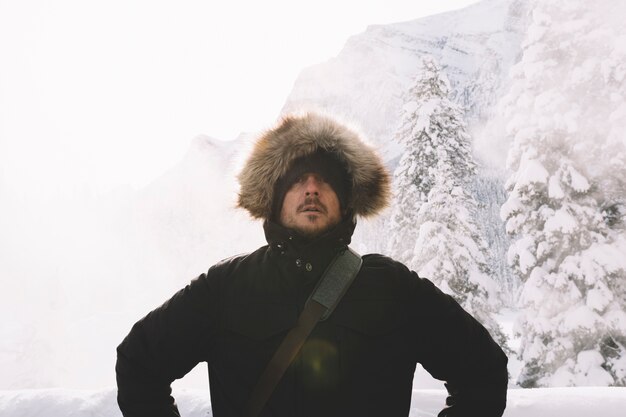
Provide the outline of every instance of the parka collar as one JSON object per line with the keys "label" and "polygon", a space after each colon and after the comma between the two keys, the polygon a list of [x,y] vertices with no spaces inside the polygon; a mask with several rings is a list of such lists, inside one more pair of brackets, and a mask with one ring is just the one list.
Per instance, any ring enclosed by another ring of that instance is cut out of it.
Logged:
{"label": "parka collar", "polygon": [[269,220],[265,221],[264,226],[265,235],[269,246],[268,254],[282,273],[281,274],[294,289],[293,298],[303,305],[315,284],[320,278],[330,263],[340,251],[344,250],[350,242],[356,223],[350,219],[341,222],[334,228],[323,235],[313,239],[307,239],[293,231]]}
{"label": "parka collar", "polygon": [[292,254],[297,255],[303,253],[317,252],[319,256],[323,253],[328,253],[334,255],[339,250],[349,245],[356,225],[356,220],[350,216],[346,216],[337,226],[326,233],[322,235],[312,239],[301,236],[296,232],[272,221],[268,220],[264,221],[264,229],[266,240],[272,249],[287,255]]}

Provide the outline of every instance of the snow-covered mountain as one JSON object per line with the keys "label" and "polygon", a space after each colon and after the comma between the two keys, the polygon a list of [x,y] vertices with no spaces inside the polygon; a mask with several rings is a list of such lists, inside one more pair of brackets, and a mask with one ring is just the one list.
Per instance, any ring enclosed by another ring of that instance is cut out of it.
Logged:
{"label": "snow-covered mountain", "polygon": [[192,140],[188,151],[181,161],[131,198],[132,211],[120,212],[119,222],[134,228],[138,246],[143,248],[140,254],[143,261],[139,263],[152,271],[151,282],[159,281],[179,287],[217,261],[241,252],[252,250],[264,243],[262,230],[257,225],[253,225],[245,212],[236,209],[236,183],[235,174],[251,141],[250,134],[243,134],[231,142],[222,141],[203,135],[197,136]]}
{"label": "snow-covered mountain", "polygon": [[[495,104],[506,91],[509,80],[509,71],[521,54],[521,45],[528,22],[528,0],[486,0],[462,9],[415,20],[392,24],[371,26],[363,33],[351,37],[339,55],[326,62],[305,69],[298,78],[283,108],[283,113],[319,109],[338,115],[360,126],[370,141],[379,149],[390,169],[394,171],[403,148],[394,136],[399,124],[407,94],[412,84],[420,75],[422,59],[429,54],[441,65],[450,83],[450,97],[464,109],[469,131],[474,138],[474,147],[483,147],[475,152],[480,162],[483,154],[492,154],[495,148],[501,151],[496,157],[500,165],[495,169],[479,166],[477,178],[473,182],[472,192],[479,203],[476,213],[476,222],[485,226],[481,231],[491,250],[490,266],[497,274],[505,288],[504,298],[510,303],[519,284],[506,263],[506,254],[509,239],[505,234],[503,224],[497,213],[504,200],[502,169],[507,147],[497,142],[502,138],[483,134],[483,125],[494,111]],[[372,226],[359,234],[355,240],[363,242],[368,249],[381,250],[376,244],[376,234],[380,227]]]}
{"label": "snow-covered mountain", "polygon": [[[55,305],[43,307],[47,314],[57,316],[60,328],[49,334],[38,327],[37,317],[28,320],[27,325],[32,332],[18,338],[19,324],[7,330],[7,340],[19,340],[19,347],[9,347],[0,358],[0,365],[9,379],[0,381],[0,387],[81,386],[92,387],[113,384],[114,348],[135,321],[201,272],[220,259],[253,249],[264,243],[261,224],[250,220],[244,212],[235,209],[236,187],[235,175],[251,143],[252,135],[244,134],[230,144],[205,136],[195,138],[181,161],[142,190],[119,189],[102,198],[79,203],[81,224],[76,226],[77,215],[66,213],[55,229],[71,232],[73,245],[68,247],[23,233],[25,241],[37,241],[41,246],[54,248],[54,259],[72,259],[59,269],[53,261],[37,266],[14,262],[12,269],[25,277],[52,271],[46,287],[38,290],[42,295],[54,293],[59,301]],[[519,0],[487,0],[466,9],[402,23],[373,26],[363,33],[352,37],[336,58],[303,71],[285,105],[282,112],[313,107],[342,115],[362,126],[364,132],[383,152],[392,169],[402,151],[393,138],[405,91],[417,75],[416,71],[422,55],[431,54],[442,64],[451,82],[452,96],[464,106],[475,122],[486,116],[506,79],[505,75],[518,53],[524,25],[524,2]],[[381,234],[380,223],[362,221],[357,230],[353,244],[358,251],[384,251],[384,241],[372,238]],[[27,368],[17,366],[19,358],[38,354],[34,347],[47,353],[40,361],[55,364],[43,374],[37,373],[37,364]],[[56,347],[56,334],[65,334],[68,348]],[[200,375],[196,385],[186,377],[186,386],[201,386],[206,383],[206,375]],[[97,363],[88,380],[84,379],[84,365]],[[92,337],[84,338],[86,328],[98,328],[98,332],[86,331]],[[103,301],[115,298],[115,305]],[[496,195],[488,190],[485,195]]]}
{"label": "snow-covered mountain", "polygon": [[[0,327],[0,389],[14,389],[62,386],[77,387],[95,387],[114,384],[115,349],[134,322],[220,259],[254,249],[264,243],[262,230],[241,211],[235,209],[236,188],[234,174],[240,157],[250,140],[245,134],[235,141],[226,142],[203,136],[194,138],[182,160],[146,187],[138,190],[125,186],[98,197],[87,194],[59,196],[45,204],[45,217],[41,216],[43,204],[11,199],[0,207],[0,224],[4,233],[20,237],[0,246],[0,274],[7,278],[0,296],[0,315],[11,318]],[[206,372],[198,378],[206,382]]]}
{"label": "snow-covered mountain", "polygon": [[[338,57],[303,71],[282,111],[321,109],[358,123],[382,153],[390,169],[396,168],[399,155],[406,154],[400,142],[422,141],[426,130],[414,129],[405,135],[399,123],[411,100],[424,101],[425,97],[410,97],[412,83],[421,76],[423,57],[429,55],[440,64],[452,87],[448,97],[464,108],[479,168],[470,188],[478,205],[474,218],[490,248],[490,269],[496,272],[508,304],[522,300],[522,319],[517,330],[521,332],[524,369],[518,381],[524,386],[598,384],[624,385],[626,380],[626,306],[623,284],[626,266],[606,254],[623,251],[626,198],[624,187],[626,105],[623,25],[619,16],[624,16],[623,1],[603,0],[593,8],[583,1],[485,0],[468,8],[415,21],[372,27],[350,39]],[[374,227],[360,237],[367,243],[391,238]],[[451,132],[440,122],[435,137]],[[420,201],[412,201],[403,212],[416,211]],[[420,228],[416,221],[395,222]],[[504,172],[505,160],[514,174]],[[409,239],[408,248],[421,242]],[[506,229],[499,215],[507,217]],[[414,179],[408,187],[420,185]],[[521,299],[517,290],[522,285]]]}
{"label": "snow-covered mountain", "polygon": [[377,145],[390,164],[400,154],[401,148],[392,138],[398,125],[405,94],[418,74],[421,59],[426,55],[432,55],[443,67],[451,83],[451,97],[466,109],[468,119],[475,124],[487,117],[507,83],[509,70],[519,56],[527,18],[527,0],[486,0],[463,9],[419,19],[394,24],[369,26],[365,32],[350,38],[339,55],[323,63],[305,69],[300,75],[282,110],[286,112],[310,109],[322,109],[358,123],[372,142]]}
{"label": "snow-covered mountain", "polygon": [[[431,55],[441,64],[451,83],[451,95],[466,111],[466,116],[476,124],[492,111],[492,107],[507,79],[507,73],[519,52],[525,24],[525,0],[486,0],[464,9],[403,23],[371,26],[363,33],[352,37],[337,57],[302,72],[283,108],[283,112],[315,108],[336,114],[355,122],[384,155],[390,168],[394,168],[402,148],[393,137],[406,91],[419,73],[420,61],[424,55]],[[171,283],[171,276],[177,276],[179,286],[190,278],[190,273],[200,271],[209,263],[242,251],[250,250],[263,243],[262,232],[258,223],[245,227],[244,223],[249,221],[244,212],[235,209],[236,185],[235,176],[251,144],[253,134],[242,134],[236,141],[225,142],[205,136],[195,137],[184,159],[130,199],[124,217],[115,221],[134,231],[135,246],[143,249],[129,251],[146,261],[139,262],[146,267],[153,282]],[[493,219],[494,209],[502,204],[502,180],[489,175],[477,182],[481,199],[478,216],[484,216],[480,224],[493,224],[485,233],[488,243],[504,241],[502,224]],[[378,223],[363,222],[358,229],[353,243],[362,251],[384,251],[385,247],[377,237],[380,227]],[[494,261],[503,261],[494,269],[508,272],[501,256],[495,256]],[[156,255],[157,262],[147,262]]]}
{"label": "snow-covered mountain", "polygon": [[[11,274],[14,287],[0,295],[0,314],[16,318],[0,330],[0,388],[26,388],[50,386],[81,386],[93,388],[113,384],[114,349],[133,322],[221,258],[254,249],[265,242],[260,223],[251,221],[243,211],[235,209],[236,187],[235,177],[254,135],[244,133],[234,142],[223,142],[203,135],[194,139],[185,158],[142,190],[120,189],[102,198],[87,197],[71,202],[72,212],[64,210],[65,205],[47,206],[48,216],[57,219],[49,234],[41,233],[42,220],[14,225],[11,213],[32,210],[32,205],[0,206],[0,226],[21,236],[20,243],[4,249],[3,270]],[[496,105],[507,92],[511,83],[509,71],[522,58],[529,20],[530,0],[485,0],[464,9],[401,23],[373,26],[349,39],[339,56],[303,70],[281,112],[320,109],[359,125],[372,143],[378,147],[390,169],[394,171],[404,149],[395,136],[410,87],[420,75],[422,58],[429,54],[440,64],[450,82],[450,98],[463,108],[479,168],[468,189],[478,204],[474,215],[489,249],[489,265],[505,291],[503,303],[510,307],[516,300],[520,281],[511,273],[506,254],[511,242],[500,216],[500,209],[506,200],[504,164],[511,140],[492,126],[507,119],[498,114]],[[385,252],[388,235],[384,215],[380,221],[360,222],[353,243],[358,252]],[[615,206],[621,210],[621,181],[613,177]],[[26,260],[28,253],[46,253],[37,263]],[[41,311],[56,327],[48,329],[41,322]],[[485,155],[495,155],[496,167],[487,165]],[[198,384],[186,383],[187,387],[206,386],[205,373]],[[40,305],[37,311],[29,308],[27,301]],[[32,277],[46,275],[45,285]],[[63,347],[56,344],[60,334],[64,337]],[[37,358],[22,366],[22,358]],[[65,240],[44,238],[48,236],[65,236]],[[614,129],[617,142],[623,130]],[[86,379],[85,366],[92,366]],[[624,62],[621,54],[613,60]]]}

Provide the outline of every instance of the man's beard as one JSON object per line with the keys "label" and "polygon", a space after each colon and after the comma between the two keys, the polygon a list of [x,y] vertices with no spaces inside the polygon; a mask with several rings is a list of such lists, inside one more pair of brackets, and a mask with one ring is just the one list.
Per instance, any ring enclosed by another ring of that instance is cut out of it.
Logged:
{"label": "man's beard", "polygon": [[[331,222],[326,225],[321,227],[314,227],[310,228],[296,225],[290,227],[302,236],[308,239],[313,239],[325,234],[336,227],[339,222]],[[313,204],[319,212],[326,215],[328,214],[328,209],[326,205],[321,202],[317,196],[307,196],[302,204],[297,207],[297,212],[299,213],[303,212],[305,207]],[[311,225],[315,225],[316,216],[308,216]]]}
{"label": "man's beard", "polygon": [[338,224],[330,223],[324,227],[316,228],[312,229],[310,228],[294,227],[293,229],[300,235],[308,239],[313,239],[325,234],[334,228]]}

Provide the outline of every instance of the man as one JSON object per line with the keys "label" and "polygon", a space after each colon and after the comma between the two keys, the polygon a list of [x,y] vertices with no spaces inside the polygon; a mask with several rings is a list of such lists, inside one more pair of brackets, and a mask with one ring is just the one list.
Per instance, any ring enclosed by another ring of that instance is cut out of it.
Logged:
{"label": "man", "polygon": [[[389,200],[389,175],[378,157],[353,131],[327,117],[314,114],[286,117],[273,129],[260,136],[240,176],[239,206],[248,210],[253,217],[263,219],[267,245],[250,254],[227,259],[214,266],[137,323],[118,348],[117,377],[119,406],[126,417],[179,415],[169,385],[204,360],[208,365],[213,415],[217,417],[240,417],[261,374],[290,329],[294,327],[307,300],[331,260],[348,246],[355,226],[355,216],[375,216]],[[264,406],[260,416],[408,416],[414,370],[418,362],[436,378],[445,381],[450,394],[440,416],[501,416],[506,402],[507,358],[485,329],[448,296],[398,262],[379,254],[366,255],[356,278],[327,320],[318,322]]]}

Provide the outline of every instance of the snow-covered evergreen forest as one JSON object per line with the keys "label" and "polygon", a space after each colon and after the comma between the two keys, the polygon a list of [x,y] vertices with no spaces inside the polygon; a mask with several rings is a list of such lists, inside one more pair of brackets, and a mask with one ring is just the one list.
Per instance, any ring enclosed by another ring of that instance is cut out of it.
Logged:
{"label": "snow-covered evergreen forest", "polygon": [[[626,143],[624,132],[625,40],[619,17],[620,3],[605,1],[591,11],[586,2],[529,2],[508,2],[508,17],[517,16],[516,24],[522,27],[519,53],[500,83],[464,68],[466,73],[443,63],[450,58],[438,50],[439,60],[431,54],[415,63],[415,75],[402,91],[395,131],[386,135],[401,146],[394,173],[395,198],[392,210],[378,230],[387,230],[387,251],[433,281],[478,317],[498,340],[506,341],[495,315],[503,309],[518,314],[508,337],[521,367],[512,382],[523,387],[599,385],[618,386],[626,385],[626,291],[626,271],[624,238]],[[467,96],[486,99],[467,107]],[[446,71],[457,79],[452,89]],[[506,164],[493,159],[506,156]]]}
{"label": "snow-covered evergreen forest", "polygon": [[[514,382],[523,387],[576,386],[596,385],[619,386],[626,385],[626,276],[624,218],[626,153],[625,116],[625,38],[616,13],[617,3],[608,1],[592,11],[584,1],[528,2],[528,23],[521,46],[519,61],[513,65],[502,97],[497,100],[483,132],[509,144],[504,174],[506,198],[500,208],[502,227],[511,238],[505,259],[489,258],[485,230],[481,231],[476,210],[479,196],[473,197],[470,183],[481,173],[471,152],[464,111],[451,101],[449,82],[433,57],[425,58],[413,85],[407,91],[395,139],[404,146],[395,174],[395,199],[390,221],[389,252],[424,276],[429,277],[483,322],[497,340],[505,341],[494,315],[508,301],[519,313],[512,336],[520,338],[517,354],[522,367]],[[505,276],[520,283],[503,285]],[[495,275],[510,266],[512,274]],[[515,291],[502,298],[502,290]]]}
{"label": "snow-covered evergreen forest", "polygon": [[[430,278],[482,321],[495,337],[512,349],[512,383],[524,387],[580,386],[585,385],[622,386],[626,385],[626,271],[624,238],[626,146],[625,103],[626,39],[623,27],[624,5],[617,1],[603,0],[592,8],[583,1],[495,1],[484,1],[457,14],[437,16],[418,22],[370,28],[369,33],[353,38],[336,61],[306,71],[285,108],[323,103],[323,108],[360,120],[371,137],[385,138],[378,142],[394,172],[395,203],[386,217],[363,233],[363,240],[401,260],[422,275]],[[350,65],[339,61],[364,54],[367,46],[367,61],[381,63],[384,71],[393,71],[394,77],[370,73],[346,84],[365,84],[395,116],[384,116],[386,123],[357,115],[373,103],[360,101],[355,106],[338,100],[325,102],[336,90],[312,93],[305,88],[319,79],[315,71],[336,72]],[[380,57],[393,57],[412,62],[408,68],[386,68]],[[474,14],[493,19],[485,26],[472,25],[467,19]],[[434,22],[455,25],[456,29],[437,27]],[[385,95],[391,84],[396,94]]]}
{"label": "snow-covered evergreen forest", "polygon": [[626,385],[626,281],[624,205],[626,197],[625,102],[626,39],[616,18],[615,9],[601,7],[589,9],[584,1],[552,2],[533,2],[532,17],[523,46],[523,55],[512,71],[511,86],[499,105],[506,124],[505,134],[511,144],[507,159],[508,177],[506,184],[508,196],[501,209],[507,232],[513,236],[507,260],[523,283],[518,301],[521,314],[517,329],[521,336],[520,356],[524,367],[518,381],[523,386]]}
{"label": "snow-covered evergreen forest", "polygon": [[499,287],[488,264],[487,246],[480,232],[474,215],[477,203],[470,193],[469,183],[477,173],[462,108],[449,99],[450,86],[448,79],[432,57],[424,57],[418,78],[409,90],[400,125],[395,136],[405,147],[394,175],[395,197],[392,206],[387,252],[423,276],[429,278],[445,292],[454,296],[466,310],[480,320],[503,347],[507,350],[507,341],[493,314],[502,307]]}
{"label": "snow-covered evergreen forest", "polygon": [[[509,353],[511,388],[626,387],[626,28],[626,3],[616,0],[500,0],[484,0],[465,9],[389,25],[375,25],[350,38],[338,56],[302,71],[281,111],[322,110],[356,125],[380,152],[393,175],[393,205],[377,220],[359,222],[353,243],[357,251],[387,253],[434,282],[480,320]],[[0,390],[60,387],[95,388],[114,385],[115,348],[136,320],[220,259],[264,245],[261,225],[235,209],[236,175],[255,135],[247,133],[228,143],[202,135],[193,139],[185,158],[145,188],[122,187],[103,195],[76,193],[45,204],[45,217],[36,216],[42,208],[1,187],[0,224],[3,236],[14,236],[10,242],[0,235],[0,274],[11,276],[0,294],[0,314],[9,319],[0,328]],[[609,399],[606,412],[626,403],[626,391],[558,391],[561,404],[570,403],[569,416],[586,415],[584,404],[572,398]],[[0,411],[16,409],[25,397],[46,404],[53,392],[27,393],[0,394]],[[176,384],[180,388],[207,387],[206,369],[198,369]],[[112,392],[104,391],[87,401],[114,416]],[[512,415],[523,415],[529,400],[523,393],[514,395]],[[413,385],[416,390],[439,387],[418,374]],[[198,393],[188,404],[200,404],[188,414],[205,412]],[[544,409],[551,395],[538,389]],[[419,391],[416,398],[431,399],[429,391]],[[62,392],[61,398],[77,401],[73,393]],[[416,406],[411,415],[431,415]],[[41,253],[36,263],[28,256]]]}

